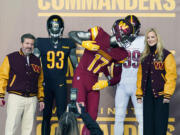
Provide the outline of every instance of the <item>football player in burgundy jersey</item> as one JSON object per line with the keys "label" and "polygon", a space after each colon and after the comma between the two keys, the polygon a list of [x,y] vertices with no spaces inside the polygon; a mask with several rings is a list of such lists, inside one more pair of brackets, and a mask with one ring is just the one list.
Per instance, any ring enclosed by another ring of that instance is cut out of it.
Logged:
{"label": "football player in burgundy jersey", "polygon": [[[74,41],[82,45],[85,49],[84,53],[81,58],[80,62],[77,67],[73,79],[73,88],[78,88],[78,102],[85,104],[86,110],[91,116],[95,121],[98,113],[99,97],[100,95],[99,90],[103,89],[103,88],[117,84],[120,80],[121,76],[122,64],[125,60],[128,55],[127,50],[126,52],[125,47],[128,42],[128,36],[132,33],[133,29],[131,24],[123,19],[118,19],[114,24],[112,28],[113,33],[112,37],[108,34],[100,27],[95,27],[90,29],[86,32],[80,31],[70,31],[69,35]],[[102,71],[107,78],[107,80],[98,80],[98,75]],[[108,66],[111,66],[112,63],[114,63],[113,76],[111,77],[108,70]],[[89,135],[89,130],[85,127],[83,127],[82,135]]]}

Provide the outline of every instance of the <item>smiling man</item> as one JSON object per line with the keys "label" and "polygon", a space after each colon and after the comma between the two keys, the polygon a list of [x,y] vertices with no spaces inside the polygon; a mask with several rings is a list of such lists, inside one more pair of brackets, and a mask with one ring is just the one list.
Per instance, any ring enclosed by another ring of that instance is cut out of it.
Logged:
{"label": "smiling man", "polygon": [[32,53],[34,47],[35,37],[31,34],[24,34],[21,38],[21,44],[22,46],[19,52],[14,52],[7,55],[4,60],[1,66],[0,67],[0,105],[2,108],[5,104],[5,100],[4,99],[6,90],[10,94],[8,95],[7,108],[7,115],[5,131],[5,135],[13,135],[20,124],[21,122],[21,134],[24,135],[30,135],[33,127],[34,118],[35,114],[37,101],[37,96],[40,103],[40,111],[43,110],[44,106],[44,90],[42,85],[43,79],[43,74],[41,64],[39,58],[38,58],[34,55]]}

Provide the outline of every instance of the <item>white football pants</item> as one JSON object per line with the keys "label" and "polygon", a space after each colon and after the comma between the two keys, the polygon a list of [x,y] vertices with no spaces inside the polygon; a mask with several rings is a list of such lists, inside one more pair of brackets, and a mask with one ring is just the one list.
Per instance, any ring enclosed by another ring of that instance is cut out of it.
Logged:
{"label": "white football pants", "polygon": [[130,96],[132,101],[134,107],[136,118],[139,124],[139,135],[143,135],[143,104],[141,104],[137,103],[137,100],[135,95],[136,91],[136,84],[125,84],[121,83],[119,84],[118,84],[115,97],[115,120],[114,135],[123,135],[124,129],[124,120],[126,116],[126,112]]}

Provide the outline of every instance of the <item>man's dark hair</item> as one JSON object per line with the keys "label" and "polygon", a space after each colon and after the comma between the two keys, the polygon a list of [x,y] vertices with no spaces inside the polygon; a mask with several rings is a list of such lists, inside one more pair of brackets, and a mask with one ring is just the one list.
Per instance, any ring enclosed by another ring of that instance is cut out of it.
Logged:
{"label": "man's dark hair", "polygon": [[21,37],[21,43],[23,43],[25,38],[31,39],[35,40],[36,39],[35,36],[29,33],[25,33],[27,34],[23,34]]}

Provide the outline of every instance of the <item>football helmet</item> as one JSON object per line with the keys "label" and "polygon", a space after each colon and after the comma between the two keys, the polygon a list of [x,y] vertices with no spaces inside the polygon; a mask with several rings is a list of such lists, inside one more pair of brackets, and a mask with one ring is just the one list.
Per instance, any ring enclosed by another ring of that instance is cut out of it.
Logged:
{"label": "football helmet", "polygon": [[49,17],[47,21],[47,30],[50,37],[54,38],[58,38],[62,36],[64,28],[64,22],[62,18],[59,16],[57,15],[53,15]]}
{"label": "football helmet", "polygon": [[126,20],[132,24],[133,28],[133,32],[131,36],[135,38],[139,35],[141,24],[138,18],[134,15],[129,15],[125,17],[125,21]]}
{"label": "football helmet", "polygon": [[112,31],[113,35],[116,37],[117,45],[118,43],[119,47],[122,47],[127,48],[130,43],[128,39],[128,37],[132,34],[133,30],[133,26],[127,21],[123,19],[118,19],[120,20],[116,20],[112,27]]}

